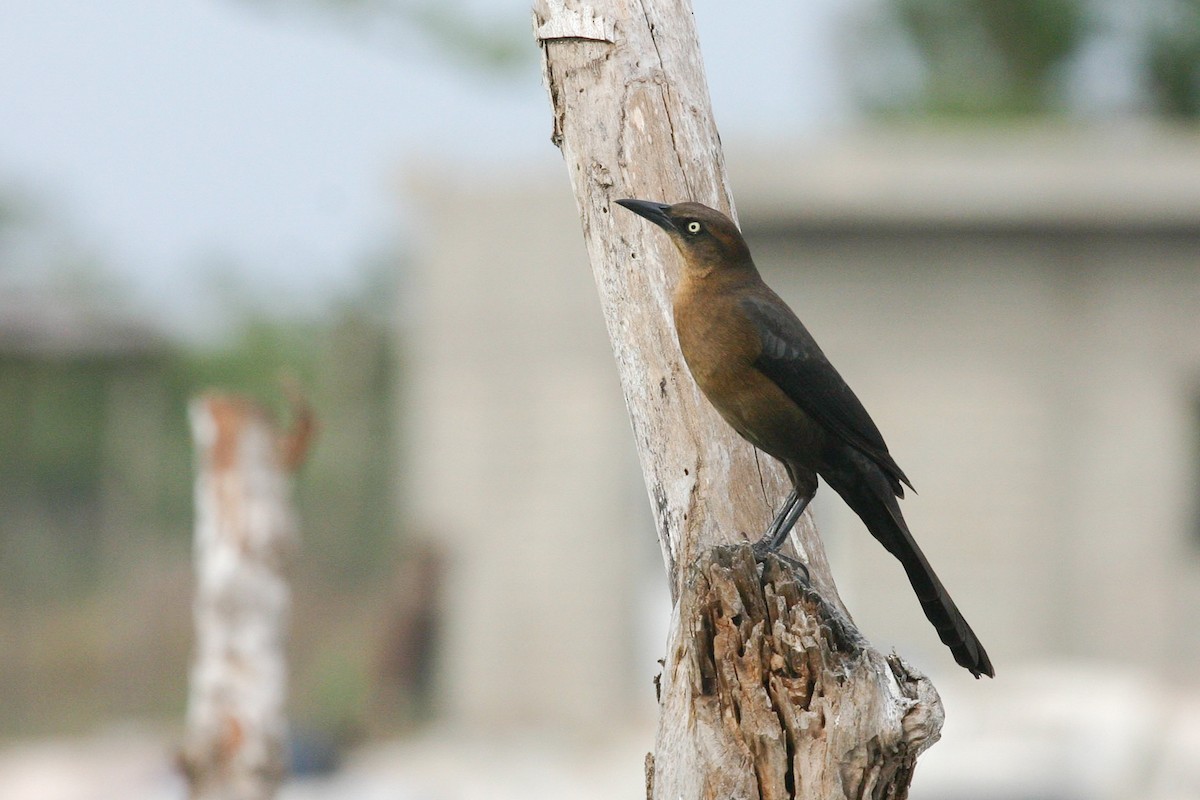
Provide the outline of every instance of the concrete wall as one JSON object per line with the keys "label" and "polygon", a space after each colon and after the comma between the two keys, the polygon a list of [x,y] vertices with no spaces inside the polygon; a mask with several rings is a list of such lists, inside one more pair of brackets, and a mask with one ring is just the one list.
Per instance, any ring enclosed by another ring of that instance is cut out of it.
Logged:
{"label": "concrete wall", "polygon": [[651,706],[655,655],[638,646],[645,616],[638,610],[656,567],[657,547],[618,382],[565,174],[534,180],[516,175],[487,181],[417,180],[414,193],[424,225],[409,339],[410,448],[406,468],[418,522],[449,557],[445,642],[440,658],[440,710],[453,719],[483,725],[514,722],[592,727]]}

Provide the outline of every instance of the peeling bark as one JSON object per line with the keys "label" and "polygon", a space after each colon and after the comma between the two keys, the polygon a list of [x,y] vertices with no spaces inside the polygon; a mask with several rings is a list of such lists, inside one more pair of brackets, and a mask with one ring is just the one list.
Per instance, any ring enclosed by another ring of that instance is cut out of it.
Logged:
{"label": "peeling bark", "polygon": [[745,541],[758,538],[789,489],[782,469],[741,440],[703,399],[682,362],[671,322],[671,292],[677,278],[678,256],[666,238],[632,214],[611,211],[613,199],[631,197],[669,202],[696,200],[735,216],[690,8],[686,0],[535,0],[533,24],[553,113],[552,138],[566,162],[627,405],[675,603],[660,698],[660,723],[655,752],[646,765],[648,797],[665,799],[904,797],[916,756],[937,738],[943,711],[932,685],[897,659],[885,659],[858,636],[837,594],[820,540],[807,514],[795,528],[790,544],[811,575],[802,587],[777,560],[756,566]]}
{"label": "peeling bark", "polygon": [[283,571],[297,535],[291,500],[291,471],[302,462],[314,430],[311,412],[294,397],[295,426],[281,435],[264,412],[246,400],[230,396],[210,395],[194,400],[189,409],[197,455],[195,552],[197,585],[194,609],[196,640],[190,687],[186,735],[180,758],[194,800],[266,800],[274,796],[285,772],[286,632],[291,597]]}

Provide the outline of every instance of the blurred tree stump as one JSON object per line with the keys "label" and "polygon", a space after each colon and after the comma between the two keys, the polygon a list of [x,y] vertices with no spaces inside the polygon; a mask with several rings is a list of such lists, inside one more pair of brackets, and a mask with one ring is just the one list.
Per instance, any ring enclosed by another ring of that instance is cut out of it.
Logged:
{"label": "blurred tree stump", "polygon": [[286,642],[290,595],[284,569],[296,542],[296,523],[291,501],[292,471],[302,462],[314,429],[312,415],[302,401],[293,398],[295,420],[291,431],[281,434],[266,412],[241,397],[209,393],[192,401],[190,415],[197,465],[195,494],[196,636],[184,745],[180,757],[193,800],[265,800],[274,796],[286,772]]}

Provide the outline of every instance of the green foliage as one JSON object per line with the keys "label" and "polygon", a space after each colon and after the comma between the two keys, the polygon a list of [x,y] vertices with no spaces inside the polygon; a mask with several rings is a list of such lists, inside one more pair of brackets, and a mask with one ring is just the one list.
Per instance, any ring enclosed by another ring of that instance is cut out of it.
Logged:
{"label": "green foliage", "polygon": [[313,654],[306,670],[294,680],[298,690],[293,703],[298,716],[316,728],[336,729],[361,725],[364,714],[364,707],[371,697],[371,678],[368,665],[369,643],[365,641],[346,642],[343,637],[327,643]]}
{"label": "green foliage", "polygon": [[895,0],[899,18],[918,51],[927,74],[920,108],[928,113],[957,115],[1026,115],[1055,109],[1058,72],[1064,62],[1080,46],[1088,25],[1084,4],[1078,0]]}
{"label": "green foliage", "polygon": [[[1057,113],[1066,107],[1066,67],[1096,33],[1131,45],[1140,56],[1138,77],[1149,92],[1128,111],[1151,112],[1170,119],[1200,119],[1200,0],[1147,0],[1136,15],[1105,13],[1105,6],[1083,0],[890,0],[892,26],[862,31],[876,40],[863,59],[872,67],[860,91],[869,107],[878,113],[983,118],[1019,117]],[[905,92],[904,67],[915,59],[919,68],[918,90]],[[889,48],[888,32],[903,35],[903,45]]]}
{"label": "green foliage", "polygon": [[1194,119],[1200,118],[1200,0],[1168,0],[1161,5],[1160,21],[1152,29],[1148,37],[1146,66],[1156,108],[1160,113],[1169,118]]}
{"label": "green foliage", "polygon": [[328,329],[318,323],[299,321],[278,321],[264,315],[244,319],[236,326],[234,332],[217,345],[181,351],[172,368],[171,381],[181,393],[194,394],[209,387],[252,397],[266,407],[282,410],[281,379],[294,380],[306,387],[314,382],[317,365],[317,348],[329,335]]}

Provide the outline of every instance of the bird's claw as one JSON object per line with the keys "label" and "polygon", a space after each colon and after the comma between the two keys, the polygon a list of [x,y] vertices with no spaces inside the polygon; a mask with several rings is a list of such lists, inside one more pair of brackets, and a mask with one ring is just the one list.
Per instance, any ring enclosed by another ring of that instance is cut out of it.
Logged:
{"label": "bird's claw", "polygon": [[802,573],[802,579],[804,583],[810,583],[810,574],[807,566],[801,561],[784,554],[777,549],[772,547],[771,537],[766,536],[751,545],[752,552],[757,562],[763,562],[771,555],[796,572]]}

